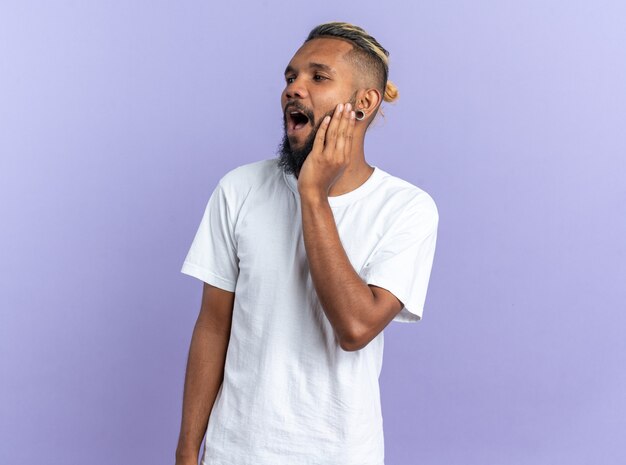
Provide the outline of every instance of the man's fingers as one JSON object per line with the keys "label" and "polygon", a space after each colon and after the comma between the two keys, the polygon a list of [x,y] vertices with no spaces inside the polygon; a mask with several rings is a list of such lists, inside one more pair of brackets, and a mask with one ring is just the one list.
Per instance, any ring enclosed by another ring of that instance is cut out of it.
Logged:
{"label": "man's fingers", "polygon": [[320,126],[317,131],[313,146],[313,151],[321,153],[324,148],[325,139],[330,120],[331,120],[330,116],[326,116],[323,120]]}
{"label": "man's fingers", "polygon": [[326,138],[326,147],[330,148],[331,151],[335,149],[337,134],[338,127],[342,118],[343,104],[338,104],[328,127]]}
{"label": "man's fingers", "polygon": [[343,155],[349,151],[345,150],[347,141],[352,135],[349,131],[352,113],[350,104],[347,104],[341,116],[341,120],[338,127],[337,132],[337,137],[336,141],[335,148],[339,155]]}

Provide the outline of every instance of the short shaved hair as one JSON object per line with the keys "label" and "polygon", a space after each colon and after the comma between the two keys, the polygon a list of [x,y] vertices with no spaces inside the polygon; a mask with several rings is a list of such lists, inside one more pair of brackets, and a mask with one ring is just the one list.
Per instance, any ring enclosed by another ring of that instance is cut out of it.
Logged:
{"label": "short shaved hair", "polygon": [[351,43],[353,48],[343,56],[353,65],[360,83],[374,86],[382,93],[384,101],[393,102],[398,96],[398,91],[396,87],[388,78],[388,60],[389,52],[373,37],[360,27],[344,22],[330,22],[316,26],[309,34],[305,42],[318,38],[328,37],[342,39]]}

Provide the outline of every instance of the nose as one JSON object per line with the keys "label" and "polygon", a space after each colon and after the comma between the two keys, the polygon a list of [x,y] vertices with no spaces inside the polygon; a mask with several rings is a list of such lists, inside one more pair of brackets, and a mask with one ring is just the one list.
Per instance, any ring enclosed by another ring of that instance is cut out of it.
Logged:
{"label": "nose", "polygon": [[307,95],[307,90],[303,84],[303,80],[298,77],[294,79],[291,83],[288,83],[285,89],[285,95],[288,99],[292,99],[296,97],[301,98],[305,98]]}

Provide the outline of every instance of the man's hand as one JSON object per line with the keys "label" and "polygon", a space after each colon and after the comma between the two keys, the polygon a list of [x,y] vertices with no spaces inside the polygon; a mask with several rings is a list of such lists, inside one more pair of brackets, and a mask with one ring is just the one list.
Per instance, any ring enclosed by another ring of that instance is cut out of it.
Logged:
{"label": "man's hand", "polygon": [[316,135],[312,151],[307,157],[298,176],[298,189],[301,195],[319,195],[327,197],[331,186],[338,179],[349,164],[355,123],[355,115],[349,103],[345,105],[339,103],[332,117],[326,116],[319,128]]}

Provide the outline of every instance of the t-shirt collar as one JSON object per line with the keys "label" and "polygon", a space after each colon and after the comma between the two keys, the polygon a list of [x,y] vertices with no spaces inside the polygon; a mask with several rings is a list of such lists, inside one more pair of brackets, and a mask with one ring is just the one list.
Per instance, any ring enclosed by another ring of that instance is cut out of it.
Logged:
{"label": "t-shirt collar", "polygon": [[[331,207],[341,206],[349,204],[365,196],[374,190],[386,173],[376,166],[373,166],[374,170],[367,180],[357,188],[341,195],[328,197],[328,200]],[[296,196],[299,200],[299,194],[297,186],[297,179],[294,174],[288,174],[283,171],[283,176],[290,189]]]}

